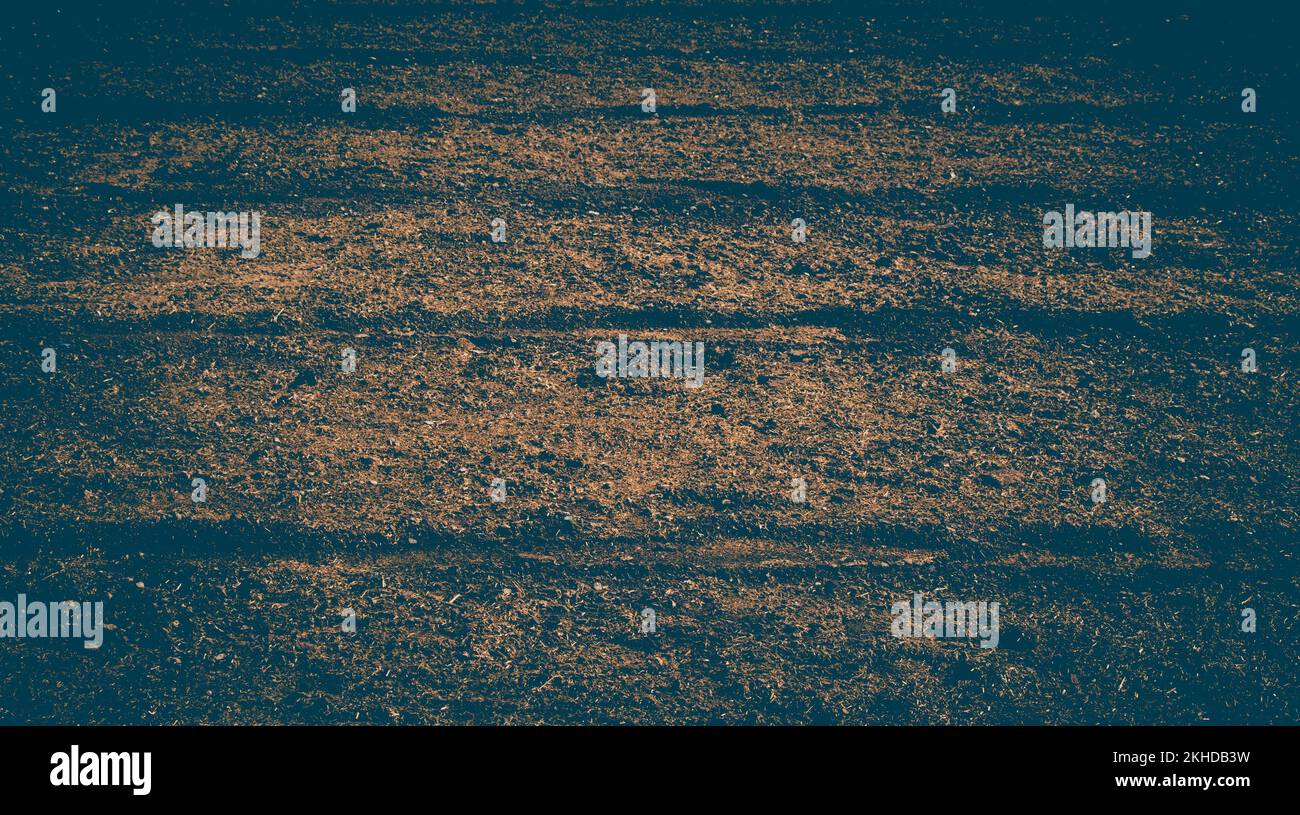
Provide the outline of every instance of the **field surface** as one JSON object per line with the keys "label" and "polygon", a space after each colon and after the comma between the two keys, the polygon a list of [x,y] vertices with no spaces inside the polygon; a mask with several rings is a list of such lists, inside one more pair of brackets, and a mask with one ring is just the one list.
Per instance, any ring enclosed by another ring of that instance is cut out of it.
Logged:
{"label": "field surface", "polygon": [[[0,600],[103,600],[108,627],[97,651],[68,640],[0,639],[0,723],[1298,723],[1300,302],[1293,51],[1275,24],[1227,26],[1192,15],[1072,10],[1062,20],[905,4],[525,5],[235,2],[211,11],[150,2],[133,11],[54,12],[0,26],[0,395]],[[261,254],[155,248],[149,216],[180,203],[187,209],[261,212]],[[619,336],[705,343],[705,384],[596,377],[596,344]],[[1065,208],[1153,212],[1153,250],[1043,248],[1042,214]],[[1000,603],[1000,642],[891,637],[891,603],[925,598]],[[1241,112],[1241,88],[1258,89],[1258,113]],[[640,610],[657,610],[656,634],[642,635]],[[57,89],[57,112],[40,112],[43,87]],[[357,90],[356,113],[340,111],[340,89]],[[791,501],[791,479],[806,479],[807,502]],[[807,243],[791,241],[792,219],[807,221]],[[656,90],[656,113],[640,110],[642,88]],[[356,349],[356,372],[340,370],[342,349]],[[957,112],[940,112],[945,87],[956,91]],[[206,480],[207,501],[191,500],[192,478]],[[1244,347],[1256,350],[1258,371],[1242,372]],[[941,372],[943,348],[956,350],[957,370]],[[57,350],[57,371],[41,371],[45,347]],[[506,242],[491,241],[492,219],[507,222]],[[492,479],[505,479],[506,501],[490,500]]]}

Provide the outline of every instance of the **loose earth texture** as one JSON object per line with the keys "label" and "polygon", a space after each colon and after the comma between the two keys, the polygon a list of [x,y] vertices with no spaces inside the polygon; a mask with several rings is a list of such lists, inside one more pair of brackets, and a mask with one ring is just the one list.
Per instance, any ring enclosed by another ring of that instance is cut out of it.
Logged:
{"label": "loose earth texture", "polygon": [[[1300,384],[1295,53],[1284,22],[1083,6],[1001,13],[933,5],[340,3],[235,3],[195,12],[171,2],[95,11],[40,9],[0,26],[3,125],[0,129],[0,599],[103,601],[105,641],[0,638],[0,723],[1294,723],[1300,720],[1297,412]],[[705,383],[597,377],[597,344],[619,336],[705,343]],[[261,213],[261,253],[154,247],[150,216],[174,208]],[[1043,213],[1065,208],[1153,212],[1153,250],[1044,248]],[[1000,642],[892,636],[891,604],[925,599],[1000,603]],[[341,112],[341,89],[356,89],[356,113]],[[656,610],[656,633],[642,634],[641,609]],[[1245,87],[1257,89],[1258,112],[1242,112]],[[56,89],[57,111],[41,112],[43,88]],[[642,88],[655,89],[657,111],[641,111]],[[793,219],[807,222],[807,243],[792,241]]]}

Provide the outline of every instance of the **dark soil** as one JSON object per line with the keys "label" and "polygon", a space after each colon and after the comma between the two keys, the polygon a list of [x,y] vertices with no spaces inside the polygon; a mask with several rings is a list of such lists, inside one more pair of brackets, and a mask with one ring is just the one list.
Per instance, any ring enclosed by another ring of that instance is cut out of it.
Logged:
{"label": "dark soil", "polygon": [[[1295,121],[1290,100],[1295,60],[1280,26],[1155,12],[1070,9],[1062,19],[910,5],[523,5],[234,2],[188,26],[175,3],[6,23],[0,31],[6,98],[0,135],[0,599],[102,600],[110,627],[98,651],[64,640],[0,639],[0,723],[1295,723],[1300,720],[1297,408],[1300,404]],[[1153,211],[1155,248],[1142,260],[1121,249],[1044,250],[1042,214],[1065,206]],[[705,342],[706,385],[595,377],[596,343],[619,335]],[[153,248],[149,215],[174,206],[262,212],[262,254]],[[889,605],[914,595],[1001,603],[1001,644],[891,637]],[[339,112],[340,88],[358,88],[357,113]],[[1241,113],[1240,89],[1259,89],[1259,112]],[[658,115],[640,112],[641,88],[656,88]],[[942,88],[957,89],[958,113],[940,113]],[[658,610],[657,634],[641,635],[643,607]],[[791,478],[807,479],[807,504],[789,500]],[[58,112],[39,112],[45,86],[58,89]],[[1257,349],[1258,372],[1241,372],[1241,348]],[[809,223],[807,244],[789,240],[794,217]],[[508,221],[507,243],[489,240],[494,217]],[[957,372],[940,372],[942,348],[957,350]],[[207,479],[207,502],[190,501],[193,477]],[[40,370],[45,346],[58,350],[57,373]],[[1108,502],[1089,499],[1095,477],[1107,480]],[[507,480],[505,503],[488,498],[495,477]],[[356,373],[339,370],[347,347],[357,349]],[[1256,611],[1258,631],[1242,632],[1242,609]]]}

